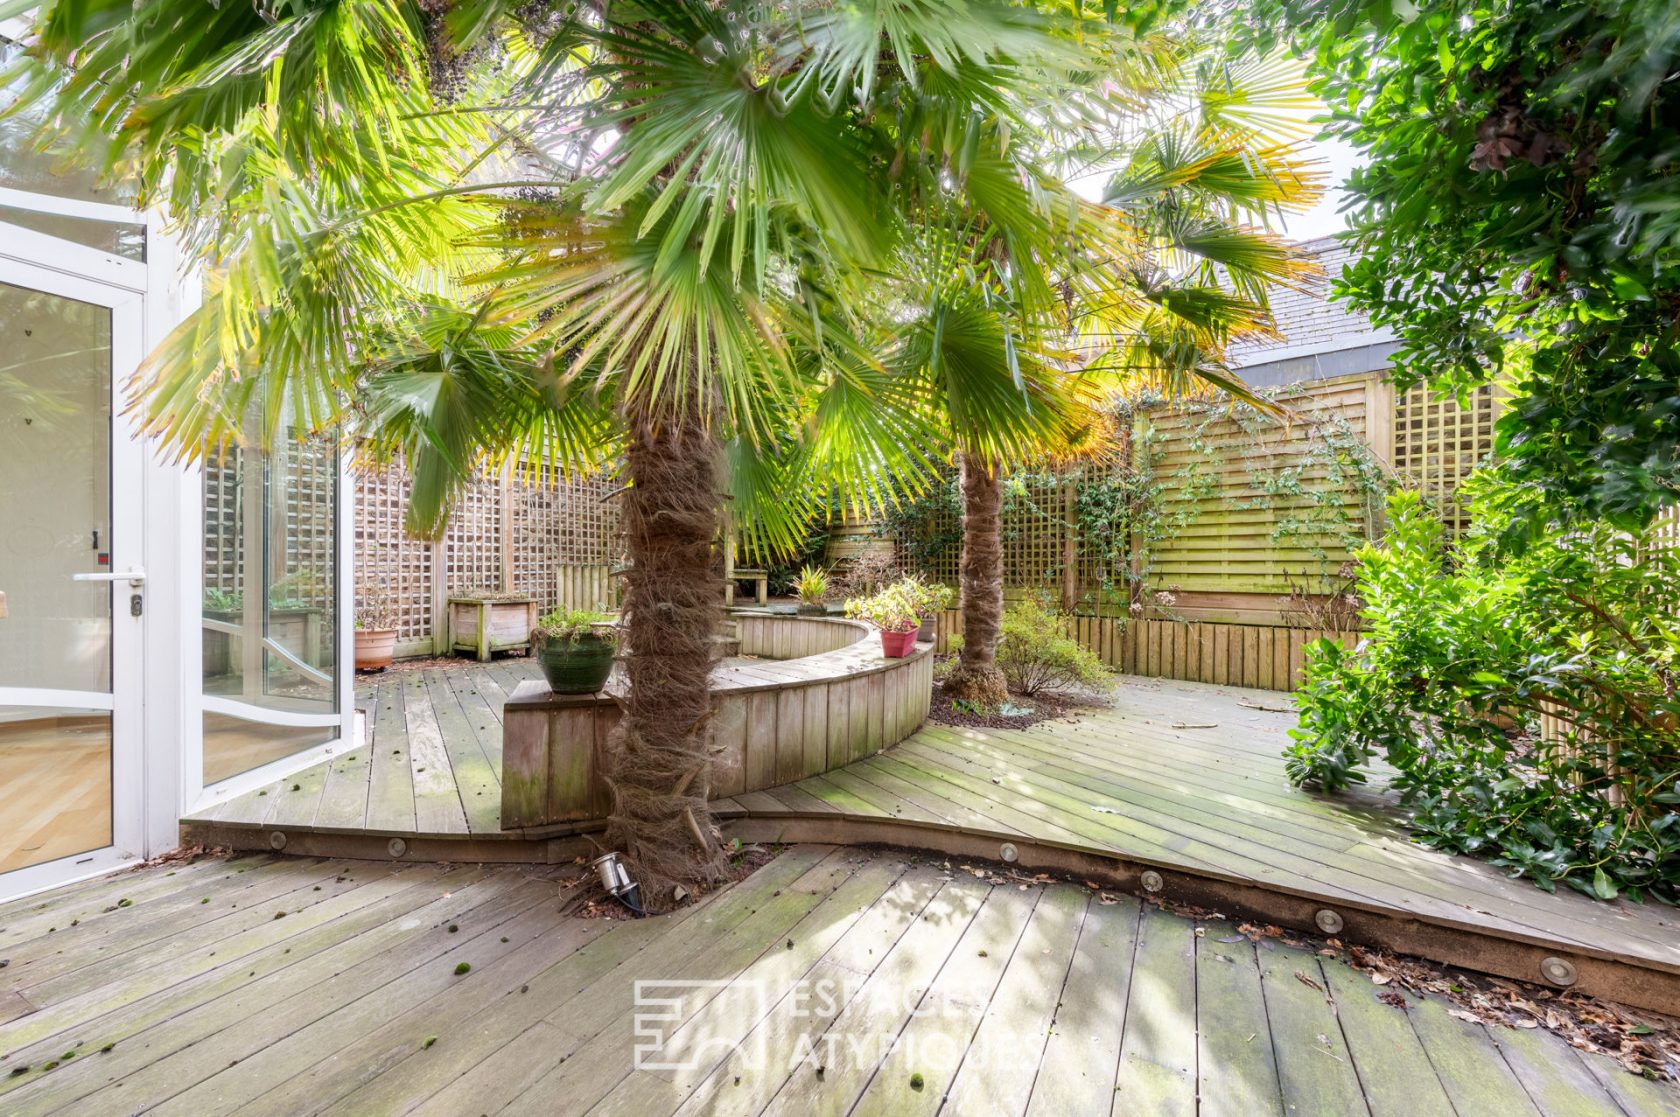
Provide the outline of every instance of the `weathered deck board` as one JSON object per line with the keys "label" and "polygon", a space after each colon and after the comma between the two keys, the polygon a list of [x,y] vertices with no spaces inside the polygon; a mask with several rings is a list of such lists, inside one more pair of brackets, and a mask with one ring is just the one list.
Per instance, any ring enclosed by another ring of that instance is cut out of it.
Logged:
{"label": "weathered deck board", "polygon": [[[1225,922],[1195,922],[1126,897],[1112,904],[1080,885],[984,880],[889,852],[794,846],[745,881],[675,915],[639,921],[578,920],[557,911],[556,890],[575,869],[360,865],[330,882],[340,890],[298,913],[334,905],[330,918],[227,923],[139,971],[99,946],[196,894],[230,914],[237,897],[290,884],[301,898],[332,862],[249,858],[241,874],[222,861],[144,870],[0,908],[0,921],[27,920],[29,956],[100,980],[69,1001],[0,1021],[0,1110],[10,1115],[163,1113],[512,1114],[884,1113],[1351,1114],[1543,1114],[1547,1117],[1655,1117],[1680,1111],[1675,1086],[1638,1079],[1542,1030],[1491,1029],[1451,1016],[1445,1002],[1408,997],[1405,1009],[1375,1000],[1376,985],[1339,958],[1237,934]],[[633,991],[638,981],[720,983],[685,992],[658,1029],[657,1064],[636,1064]],[[92,910],[62,939],[33,917]],[[105,912],[117,894],[142,899]]]}
{"label": "weathered deck board", "polygon": [[[1277,712],[1280,696],[1231,687],[1127,678],[1110,708],[1019,730],[973,730],[931,725],[878,757],[865,754],[885,715],[864,693],[830,694],[823,711],[800,709],[810,749],[863,758],[822,776],[730,799],[748,821],[798,818],[902,824],[1076,848],[1272,887],[1459,926],[1474,925],[1499,938],[1625,958],[1680,973],[1680,915],[1656,905],[1600,904],[1565,889],[1551,896],[1482,862],[1438,853],[1409,841],[1380,773],[1366,789],[1333,799],[1302,793],[1287,785],[1280,754],[1294,715]],[[511,687],[539,673],[534,663],[510,658],[488,665],[454,661],[422,668],[404,667],[360,681],[359,702],[368,713],[368,740],[312,770],[223,804],[206,817],[275,829],[498,838],[500,727],[496,719]],[[729,792],[775,767],[777,757],[759,738],[779,699],[767,691],[742,725],[723,727],[748,742],[741,772],[720,774],[719,790]],[[772,673],[771,663],[741,669]]]}

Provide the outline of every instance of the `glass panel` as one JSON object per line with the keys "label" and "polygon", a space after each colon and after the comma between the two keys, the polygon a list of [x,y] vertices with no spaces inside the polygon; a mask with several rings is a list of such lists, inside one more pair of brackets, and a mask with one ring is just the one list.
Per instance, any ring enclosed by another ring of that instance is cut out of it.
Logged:
{"label": "glass panel", "polygon": [[146,246],[144,225],[128,224],[42,213],[8,206],[0,206],[0,222],[5,222],[136,261],[144,262]]}
{"label": "glass panel", "polygon": [[301,728],[264,725],[261,711],[328,716],[338,714],[337,663],[338,590],[336,582],[337,450],[331,440],[311,439],[283,423],[284,442],[269,453],[252,446],[228,448],[207,458],[204,471],[204,694],[238,703],[237,717],[224,705],[205,715],[203,777],[207,785],[339,736],[338,726]]}
{"label": "glass panel", "polygon": [[0,873],[103,848],[112,844],[111,797],[111,714],[107,711],[0,707],[0,786],[7,790],[0,798]]}
{"label": "glass panel", "polygon": [[7,616],[0,618],[0,685],[106,692],[111,689],[111,589],[106,583],[72,581],[73,573],[110,571],[110,478],[111,316],[107,309],[0,282],[0,534],[0,591],[6,594]]}
{"label": "glass panel", "polygon": [[[38,107],[20,112],[0,115],[0,186],[70,199],[130,205],[134,196],[132,189],[100,185],[96,174],[59,151],[40,151],[36,141],[43,115]],[[0,37],[0,69],[6,68],[21,54],[21,47]],[[5,87],[0,87],[0,105],[8,104],[11,100]]]}
{"label": "glass panel", "polygon": [[204,718],[204,784],[208,785],[334,739],[339,735],[338,729],[298,728],[271,725],[207,711]]}
{"label": "glass panel", "polygon": [[[110,570],[110,489],[111,316],[109,309],[0,283],[0,502],[0,587],[7,607],[0,617],[0,686],[110,693],[113,619],[109,584],[72,581],[72,574]],[[0,708],[0,873],[104,847],[112,843],[112,719],[108,709],[57,709],[31,705]]]}

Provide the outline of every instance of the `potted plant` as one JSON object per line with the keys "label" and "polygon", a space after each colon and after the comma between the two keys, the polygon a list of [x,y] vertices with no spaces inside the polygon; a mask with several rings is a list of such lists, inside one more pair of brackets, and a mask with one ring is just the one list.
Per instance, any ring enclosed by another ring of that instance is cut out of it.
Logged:
{"label": "potted plant", "polygon": [[807,565],[802,568],[795,581],[794,585],[799,601],[797,612],[802,615],[822,616],[826,612],[823,602],[829,588],[828,572],[819,567]]}
{"label": "potted plant", "polygon": [[203,617],[211,623],[204,626],[202,649],[204,674],[206,678],[228,675],[233,670],[232,630],[241,623],[243,611],[243,596],[239,592],[210,587],[203,591]]}
{"label": "potted plant", "polygon": [[909,578],[887,586],[875,594],[847,602],[846,611],[848,617],[866,620],[876,625],[880,630],[883,654],[886,658],[899,658],[910,655],[914,651],[920,619]]}
{"label": "potted plant", "polygon": [[354,614],[355,664],[357,670],[384,670],[393,662],[396,637],[396,618],[387,598],[382,595],[372,595],[359,601]]}
{"label": "potted plant", "polygon": [[906,591],[911,597],[913,607],[919,618],[919,626],[917,638],[919,642],[932,642],[935,638],[935,629],[938,613],[949,606],[954,595],[950,586],[925,581],[920,575],[912,575],[904,579]]}
{"label": "potted plant", "polygon": [[531,648],[552,691],[561,694],[599,693],[611,673],[617,641],[616,620],[609,614],[578,610],[557,609],[540,618],[531,635]]}

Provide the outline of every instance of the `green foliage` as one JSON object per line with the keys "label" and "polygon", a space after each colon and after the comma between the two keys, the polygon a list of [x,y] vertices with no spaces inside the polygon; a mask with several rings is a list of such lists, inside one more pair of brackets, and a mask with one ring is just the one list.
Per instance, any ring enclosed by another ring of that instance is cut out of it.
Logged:
{"label": "green foliage", "polygon": [[827,571],[819,567],[807,565],[800,570],[795,585],[797,596],[803,604],[821,604],[829,589],[829,576]]}
{"label": "green foliage", "polygon": [[[1359,553],[1365,637],[1355,652],[1325,640],[1309,648],[1304,685],[1296,696],[1303,716],[1286,757],[1291,780],[1333,791],[1364,779],[1363,766],[1378,753],[1400,772],[1394,783],[1422,839],[1452,852],[1478,853],[1550,890],[1560,881],[1604,899],[1626,892],[1680,903],[1680,698],[1675,694],[1680,658],[1680,553],[1648,544],[1576,509],[1550,513],[1542,487],[1488,471],[1467,484],[1475,526],[1449,571],[1440,522],[1415,493],[1395,494],[1389,505],[1391,529],[1383,544]],[[1542,714],[1554,716],[1562,731],[1539,735]]]}
{"label": "green foliage", "polygon": [[358,631],[390,631],[396,627],[397,617],[389,598],[385,594],[376,592],[362,596],[357,599],[353,618],[354,628]]}
{"label": "green foliage", "polygon": [[820,565],[825,561],[830,535],[823,522],[826,518],[826,508],[812,523],[808,522],[793,549],[773,550],[762,547],[743,547],[738,554],[737,564],[742,565],[740,555],[748,555],[753,563],[763,563],[767,575],[770,594],[775,595],[797,593],[797,584],[800,572],[807,566]]}
{"label": "green foliage", "polygon": [[[962,540],[962,503],[958,479],[953,472],[937,483],[919,491],[906,494],[897,501],[888,504],[881,521],[881,533],[892,539],[898,552],[913,570],[938,569],[945,556],[959,553]],[[1006,509],[1009,497],[1005,491]]]}
{"label": "green foliage", "polygon": [[1404,346],[1394,359],[1398,381],[1452,388],[1507,377],[1519,397],[1498,424],[1498,451],[1513,469],[1589,515],[1606,515],[1631,528],[1680,497],[1680,208],[1673,203],[1680,162],[1680,10],[1669,0],[1443,0],[1425,5],[1384,0],[1258,0],[1244,5],[1244,22],[1268,38],[1280,29],[1315,52],[1315,89],[1334,112],[1327,131],[1352,143],[1367,164],[1352,175],[1354,241],[1363,258],[1342,277],[1336,293],[1398,332]]}
{"label": "green foliage", "polygon": [[240,612],[243,608],[243,593],[227,590],[217,587],[206,587],[203,594],[203,609],[208,612],[222,612],[231,613]]}
{"label": "green foliage", "polygon": [[1012,691],[1030,696],[1040,691],[1076,687],[1106,690],[1113,686],[1113,677],[1095,653],[1067,635],[1063,616],[1037,601],[1027,600],[1012,604],[1003,614],[996,660]]}
{"label": "green foliage", "polygon": [[617,640],[616,617],[610,614],[592,611],[557,608],[541,617],[530,635],[534,644],[554,643],[574,645],[585,637],[594,637],[611,643]]}
{"label": "green foliage", "polygon": [[949,604],[953,593],[948,587],[932,584],[912,574],[884,587],[873,595],[849,600],[845,607],[847,617],[866,620],[889,632],[906,632],[916,630],[923,620]]}

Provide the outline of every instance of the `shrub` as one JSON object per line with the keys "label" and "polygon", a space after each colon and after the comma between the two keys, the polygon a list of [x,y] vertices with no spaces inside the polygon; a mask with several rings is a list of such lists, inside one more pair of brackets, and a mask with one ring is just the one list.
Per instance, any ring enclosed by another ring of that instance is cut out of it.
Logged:
{"label": "shrub", "polygon": [[[1303,715],[1286,757],[1290,779],[1331,792],[1364,779],[1362,767],[1378,753],[1400,772],[1394,782],[1414,828],[1426,843],[1457,853],[1478,853],[1549,890],[1560,881],[1605,900],[1624,892],[1680,903],[1680,702],[1675,695],[1680,633],[1674,619],[1680,588],[1680,553],[1651,547],[1603,523],[1538,510],[1534,493],[1489,471],[1466,483],[1475,526],[1450,571],[1440,523],[1415,493],[1398,494],[1389,501],[1391,527],[1383,544],[1358,554],[1366,637],[1353,652],[1325,640],[1309,647],[1304,685],[1296,696]],[[1540,734],[1543,713],[1563,728]]]}
{"label": "shrub", "polygon": [[373,593],[357,601],[353,619],[354,629],[361,631],[387,631],[396,627],[396,613],[389,600],[384,594]]}
{"label": "shrub", "polygon": [[844,565],[834,580],[836,590],[845,598],[862,597],[877,593],[886,586],[900,579],[902,573],[890,552],[869,551],[857,556]]}
{"label": "shrub", "polygon": [[1035,600],[1013,604],[1003,615],[996,659],[1012,691],[1029,696],[1043,690],[1063,689],[1076,686],[1106,690],[1113,685],[1113,677],[1095,653],[1065,634],[1063,617]]}
{"label": "shrub", "polygon": [[911,575],[900,579],[870,596],[849,600],[845,605],[847,617],[867,620],[888,632],[906,632],[918,628],[922,620],[948,605],[953,595],[949,587],[927,582],[918,575]]}
{"label": "shrub", "polygon": [[910,632],[920,627],[922,613],[918,610],[919,599],[917,585],[912,579],[906,578],[885,587],[872,595],[847,601],[845,611],[849,618],[867,620],[887,632]]}
{"label": "shrub", "polygon": [[617,631],[615,625],[616,618],[609,614],[591,611],[557,608],[541,617],[531,634],[532,644],[540,647],[546,643],[575,644],[584,637],[592,635],[610,642],[616,642]]}
{"label": "shrub", "polygon": [[829,574],[820,567],[808,565],[801,569],[793,584],[800,601],[805,604],[813,605],[822,603],[829,589]]}

